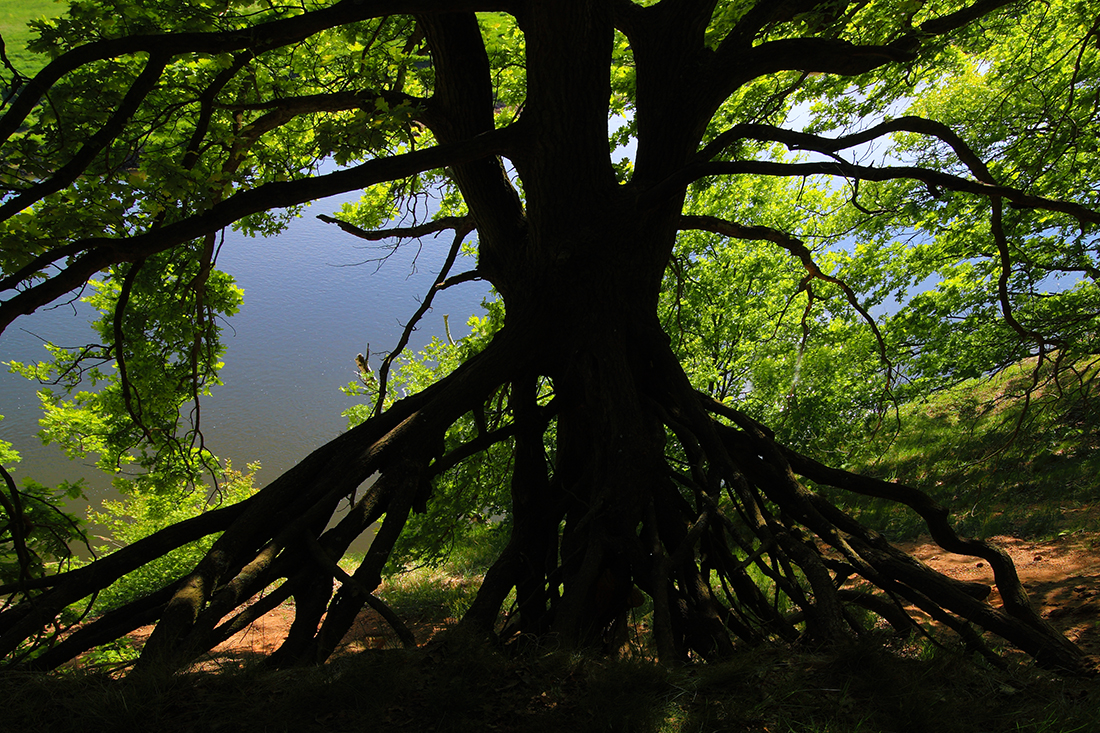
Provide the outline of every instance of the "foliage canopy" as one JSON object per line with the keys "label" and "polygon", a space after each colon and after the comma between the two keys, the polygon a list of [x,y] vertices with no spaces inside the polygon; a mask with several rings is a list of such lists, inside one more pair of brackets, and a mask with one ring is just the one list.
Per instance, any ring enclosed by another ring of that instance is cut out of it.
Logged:
{"label": "foliage canopy", "polygon": [[[177,669],[282,599],[295,597],[298,620],[272,665],[325,660],[364,604],[387,611],[373,593],[386,562],[402,557],[401,540],[507,515],[508,539],[461,625],[481,635],[556,634],[570,644],[621,648],[631,606],[651,603],[653,648],[661,659],[718,658],[770,639],[833,641],[866,632],[856,605],[909,633],[914,606],[993,655],[970,624],[1002,636],[1048,665],[1080,669],[1081,653],[1033,612],[1006,555],[951,530],[945,509],[914,489],[825,466],[841,447],[887,419],[897,402],[1034,356],[1032,380],[1083,391],[1096,350],[1100,21],[1086,0],[1027,3],[1010,0],[663,0],[242,2],[73,0],[65,17],[37,24],[34,47],[54,60],[31,79],[9,65],[0,178],[0,328],[94,281],[98,343],[17,368],[63,387],[46,405],[52,437],[76,452],[94,449],[107,465],[135,461],[144,471],[137,491],[157,494],[209,470],[196,407],[218,376],[221,319],[237,310],[241,294],[215,264],[222,228],[272,234],[314,198],[360,189],[364,198],[328,221],[367,240],[454,232],[451,254],[431,293],[479,277],[494,285],[503,302],[471,340],[438,352],[436,371],[410,365],[391,381],[392,353],[359,387],[373,398],[360,423],[251,498],[166,528],[86,568],[40,578],[23,562],[0,620],[0,651],[18,663],[49,668],[153,618],[160,621],[137,669]],[[1002,606],[988,603],[989,588],[950,580],[920,565],[827,500],[819,485],[910,505],[945,549],[982,557],[995,568]],[[42,650],[31,641],[67,606],[175,547],[223,531],[193,570]],[[387,228],[404,201],[436,190],[444,203],[433,219]],[[335,567],[351,540],[384,516],[370,551],[352,577]],[[18,508],[21,492],[9,480],[4,539],[21,558],[29,551]],[[452,275],[453,256],[476,231],[477,270]],[[343,496],[355,496],[351,513],[325,529]],[[633,139],[635,159],[615,159],[615,145]],[[502,629],[497,618],[512,590],[516,605]],[[76,392],[81,376],[102,383],[98,392]],[[608,118],[622,114],[627,123],[609,135]]]}

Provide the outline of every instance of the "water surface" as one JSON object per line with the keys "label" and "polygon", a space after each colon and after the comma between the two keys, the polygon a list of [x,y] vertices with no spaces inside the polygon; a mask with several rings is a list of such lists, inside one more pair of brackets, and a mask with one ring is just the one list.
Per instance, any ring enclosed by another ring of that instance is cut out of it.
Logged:
{"label": "water surface", "polygon": [[[278,236],[258,239],[227,231],[217,266],[232,275],[244,292],[243,308],[225,326],[224,337],[227,348],[221,386],[202,402],[202,424],[207,446],[218,456],[231,459],[237,468],[252,460],[262,463],[258,484],[267,484],[310,452],[347,428],[341,412],[355,402],[338,389],[356,378],[355,355],[370,348],[375,369],[382,354],[396,346],[402,329],[432,284],[452,242],[451,232],[407,243],[393,251],[385,262],[373,261],[391,251],[394,242],[368,243],[316,219],[316,214],[336,212],[342,202],[356,199],[355,193],[318,201]],[[40,411],[34,383],[5,372],[0,375],[0,438],[13,443],[23,456],[16,473],[49,483],[84,475],[99,495],[108,487],[110,478],[67,460],[55,446],[42,446],[35,436]],[[87,324],[96,314],[78,302],[54,307],[16,321],[0,338],[0,361],[45,359],[42,338],[66,346],[95,340]],[[443,335],[443,315],[448,313],[452,335],[457,338],[469,332],[466,322],[489,293],[488,284],[476,280],[439,293],[407,347],[419,351],[433,335]],[[474,268],[474,257],[462,256],[456,263],[451,274]]]}

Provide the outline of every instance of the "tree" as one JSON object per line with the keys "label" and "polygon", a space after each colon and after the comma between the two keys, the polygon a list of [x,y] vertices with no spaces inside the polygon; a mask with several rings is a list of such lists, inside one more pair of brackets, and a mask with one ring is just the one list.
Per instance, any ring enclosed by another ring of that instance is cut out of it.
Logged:
{"label": "tree", "polygon": [[[333,221],[367,239],[454,231],[453,252],[476,230],[479,267],[472,273],[440,272],[436,290],[475,276],[491,282],[504,300],[504,326],[446,377],[389,401],[388,360],[379,370],[373,414],[249,499],[171,526],[85,567],[3,587],[21,598],[0,614],[0,651],[28,667],[49,668],[144,623],[159,620],[137,669],[177,669],[289,596],[297,617],[274,666],[325,660],[365,603],[402,626],[372,593],[409,517],[439,500],[439,475],[500,445],[509,451],[511,535],[460,627],[488,637],[511,590],[516,604],[505,633],[554,634],[571,646],[620,647],[629,610],[643,595],[653,602],[652,642],[660,659],[724,658],[735,646],[777,638],[829,644],[864,631],[860,606],[906,632],[913,605],[991,656],[975,627],[997,634],[1049,666],[1080,670],[1083,655],[1032,610],[1009,559],[993,546],[954,534],[945,509],[914,489],[828,467],[783,442],[738,406],[749,380],[714,369],[715,397],[690,382],[657,313],[694,256],[683,231],[756,241],[783,252],[795,285],[778,306],[800,314],[801,343],[833,313],[845,313],[850,333],[834,342],[877,354],[874,397],[852,409],[869,418],[908,380],[951,380],[1029,353],[1063,379],[1095,349],[1095,151],[1098,24],[1085,2],[972,1],[518,0],[500,3],[362,0],[280,4],[80,1],[61,20],[40,26],[40,43],[55,59],[31,80],[17,75],[0,131],[5,141],[2,327],[100,277],[103,346],[61,357],[62,376],[98,359],[116,364],[102,412],[117,456],[139,454],[152,475],[201,472],[205,458],[197,425],[177,421],[216,375],[219,314],[236,308],[230,282],[214,273],[217,232],[228,225],[266,232],[318,196],[363,188],[364,200]],[[912,506],[944,549],[980,557],[994,567],[1002,606],[989,604],[990,587],[951,580],[922,565],[824,499],[815,485],[871,495]],[[221,531],[195,570],[32,654],[26,647],[64,608],[179,545]],[[449,192],[440,216],[400,230],[381,230],[397,203],[431,185]],[[613,162],[608,115],[625,110],[638,151],[633,164]],[[349,577],[334,565],[353,539],[381,517],[382,524],[361,566]],[[764,295],[712,281],[735,320]],[[912,300],[886,331],[873,312],[894,295]],[[377,472],[348,515],[326,530],[335,507]],[[764,347],[767,341],[747,327],[722,343]],[[910,291],[931,276],[941,282],[928,296]],[[1076,278],[1052,291],[1048,279],[1061,272]],[[317,172],[330,156],[343,168]],[[780,613],[781,596],[798,612]]]}

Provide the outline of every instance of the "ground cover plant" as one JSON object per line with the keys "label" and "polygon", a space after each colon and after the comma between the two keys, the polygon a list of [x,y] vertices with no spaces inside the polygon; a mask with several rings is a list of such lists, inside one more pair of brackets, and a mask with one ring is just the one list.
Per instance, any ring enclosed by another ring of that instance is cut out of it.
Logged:
{"label": "ground cover plant", "polygon": [[11,0],[0,7],[0,36],[4,39],[6,56],[13,67],[20,71],[21,75],[31,76],[45,66],[49,59],[28,49],[27,44],[33,37],[33,31],[28,25],[29,20],[55,16],[62,10],[61,6],[52,0]]}
{"label": "ground cover plant", "polygon": [[885,648],[875,639],[818,653],[779,646],[760,648],[716,664],[669,667],[636,660],[617,660],[545,648],[510,656],[477,644],[439,643],[415,650],[376,650],[339,658],[322,667],[281,671],[227,669],[181,676],[169,681],[120,680],[88,671],[52,676],[5,673],[0,698],[11,730],[66,732],[154,728],[170,732],[243,728],[273,731],[359,731],[365,729],[459,731],[650,731],[668,733],[722,731],[843,733],[897,731],[912,733],[1066,733],[1091,731],[1100,709],[1095,683],[1018,669],[1012,672],[990,669],[947,648]]}
{"label": "ground cover plant", "polygon": [[[901,407],[897,422],[904,430],[885,427],[851,456],[859,471],[890,479],[902,476],[944,504],[953,506],[956,526],[964,533],[985,537],[999,535],[1046,539],[1096,528],[1098,459],[1093,376],[1088,374],[1083,390],[1063,391],[1053,382],[1032,390],[1034,362],[1024,362],[986,376],[972,379]],[[893,537],[914,539],[924,532],[919,516],[874,500],[833,495],[868,523]]]}
{"label": "ground cover plant", "polygon": [[[1099,23],[1087,2],[933,1],[564,0],[487,3],[436,0],[311,2],[297,4],[83,1],[40,30],[34,45],[54,58],[3,109],[0,184],[0,328],[77,290],[103,315],[85,348],[54,348],[53,361],[12,367],[55,385],[45,416],[48,437],[110,469],[128,465],[135,495],[169,497],[218,470],[202,439],[199,405],[218,378],[221,323],[239,308],[241,291],[215,266],[221,228],[274,233],[309,200],[357,189],[364,199],[326,219],[351,238],[451,236],[448,260],[430,294],[480,277],[501,295],[469,339],[398,369],[400,344],[351,388],[370,398],[353,427],[251,497],[169,526],[84,567],[57,573],[22,509],[26,495],[4,471],[2,549],[8,562],[0,624],[0,653],[14,670],[49,670],[156,621],[131,675],[161,681],[274,606],[294,598],[295,623],[266,664],[279,669],[325,662],[366,604],[411,637],[377,593],[386,567],[436,552],[433,539],[484,536],[500,549],[453,633],[486,644],[539,641],[616,656],[632,643],[632,609],[651,606],[646,643],[660,662],[729,661],[739,647],[843,647],[883,624],[912,632],[914,607],[995,660],[1002,640],[1063,673],[1087,672],[1085,655],[1032,608],[1005,553],[954,531],[945,508],[913,487],[832,465],[898,410],[942,388],[1031,358],[1023,402],[1045,388],[1085,392],[1096,348],[1096,134]],[[940,546],[994,567],[997,603],[986,584],[958,581],[916,561],[831,498],[836,492],[870,495],[914,509]],[[218,535],[194,568],[76,630],[66,630],[68,609],[177,547]],[[442,200],[438,214],[398,228],[386,224],[430,190]],[[349,574],[337,564],[353,540],[379,519],[382,524],[361,563]],[[451,274],[456,253],[476,232],[477,270]],[[626,140],[637,146],[632,161],[613,153]],[[344,497],[353,508],[328,526]]]}

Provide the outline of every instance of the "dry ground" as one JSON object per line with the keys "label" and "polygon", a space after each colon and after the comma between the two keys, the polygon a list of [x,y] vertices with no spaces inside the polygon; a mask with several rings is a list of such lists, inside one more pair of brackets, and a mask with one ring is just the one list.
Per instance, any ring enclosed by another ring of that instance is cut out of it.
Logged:
{"label": "dry ground", "polygon": [[[995,537],[992,541],[1004,549],[1012,558],[1033,603],[1048,620],[1090,655],[1100,658],[1100,532],[1075,534],[1047,541],[1032,541],[1004,536]],[[201,666],[208,668],[268,654],[275,650],[285,637],[293,618],[293,607],[282,606],[267,614],[251,626],[216,648],[211,660]],[[975,558],[948,553],[929,541],[904,544],[903,549],[945,574],[959,579],[992,583],[992,573],[987,563]],[[397,644],[394,634],[376,613],[363,611],[341,644],[344,651],[392,647]],[[420,645],[426,643],[442,626],[432,623],[418,623],[410,626]],[[138,645],[143,644],[153,627],[143,627],[131,636]],[[992,601],[995,605],[999,601],[995,594]]]}
{"label": "dry ground", "polygon": [[[1011,556],[1032,602],[1044,617],[1088,654],[1100,658],[1100,533],[1074,533],[1048,541],[1032,541],[1004,536],[995,537],[991,540]],[[924,542],[902,548],[938,570],[957,579],[992,583],[993,575],[988,564],[976,558],[947,553],[932,542]],[[996,605],[1000,600],[995,594],[992,601]]]}

